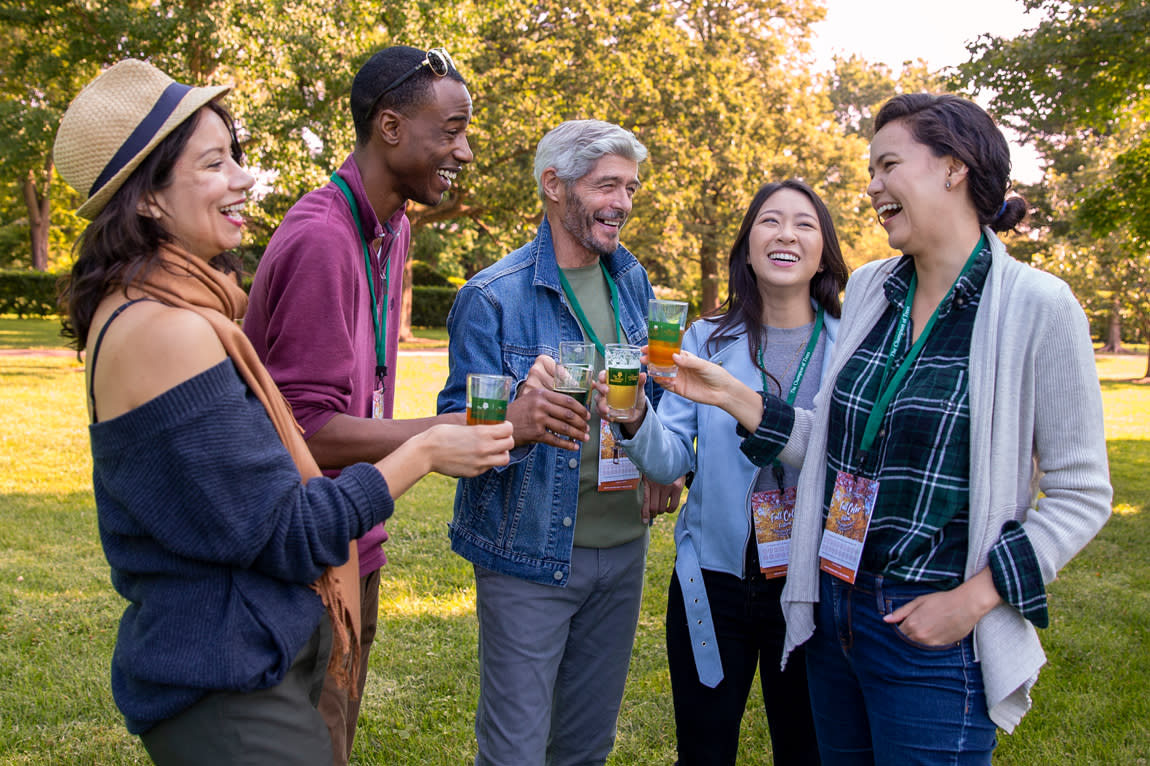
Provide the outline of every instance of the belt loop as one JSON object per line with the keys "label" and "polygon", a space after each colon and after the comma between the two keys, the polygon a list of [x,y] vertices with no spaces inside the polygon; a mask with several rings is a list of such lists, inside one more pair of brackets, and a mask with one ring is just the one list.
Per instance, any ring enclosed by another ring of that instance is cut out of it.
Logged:
{"label": "belt loop", "polygon": [[873,579],[874,585],[874,589],[875,607],[880,617],[886,614],[883,591],[883,575],[875,575]]}

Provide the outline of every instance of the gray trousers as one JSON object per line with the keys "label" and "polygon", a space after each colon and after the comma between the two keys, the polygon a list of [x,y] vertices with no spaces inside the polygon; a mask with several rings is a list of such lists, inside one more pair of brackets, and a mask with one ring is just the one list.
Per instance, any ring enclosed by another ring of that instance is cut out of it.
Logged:
{"label": "gray trousers", "polygon": [[140,736],[149,755],[157,766],[265,766],[269,764],[297,764],[301,766],[326,766],[331,763],[331,744],[326,725],[316,709],[332,647],[332,627],[325,614],[320,625],[297,656],[283,681],[270,688],[248,693],[228,692],[211,693],[183,712],[155,726]]}
{"label": "gray trousers", "polygon": [[567,587],[561,588],[537,584],[475,567],[479,629],[480,692],[476,716],[477,766],[587,766],[604,764],[616,737],[616,726],[640,610],[648,536],[610,549],[574,548]]}

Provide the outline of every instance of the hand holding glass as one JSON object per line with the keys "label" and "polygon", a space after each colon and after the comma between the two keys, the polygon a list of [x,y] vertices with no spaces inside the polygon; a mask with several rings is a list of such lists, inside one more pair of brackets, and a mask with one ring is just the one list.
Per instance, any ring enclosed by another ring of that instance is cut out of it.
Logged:
{"label": "hand holding glass", "polygon": [[618,422],[626,422],[635,418],[639,392],[638,388],[641,350],[639,346],[624,344],[608,344],[605,352],[608,390],[607,401],[609,419]]}
{"label": "hand holding glass", "polygon": [[467,417],[466,421],[468,425],[487,425],[501,423],[506,419],[507,407],[513,380],[510,376],[472,373],[467,375]]}
{"label": "hand holding glass", "polygon": [[678,371],[671,356],[680,350],[687,313],[687,303],[680,301],[650,299],[649,304],[648,333],[649,343],[649,357],[648,370],[651,375],[657,377],[674,377]]}
{"label": "hand holding glass", "polygon": [[565,341],[560,344],[559,359],[555,369],[554,390],[572,397],[586,408],[590,408],[592,382],[594,373],[596,350],[594,344],[581,342]]}

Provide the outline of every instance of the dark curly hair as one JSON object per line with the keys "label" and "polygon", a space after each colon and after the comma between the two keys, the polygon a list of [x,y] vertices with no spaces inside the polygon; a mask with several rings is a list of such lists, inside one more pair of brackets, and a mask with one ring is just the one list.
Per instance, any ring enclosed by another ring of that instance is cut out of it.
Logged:
{"label": "dark curly hair", "polygon": [[[810,284],[811,298],[835,319],[841,316],[841,292],[845,287],[849,273],[838,240],[831,213],[818,194],[806,184],[795,178],[762,185],[749,204],[730,252],[728,265],[729,275],[727,300],[708,315],[716,320],[717,326],[707,342],[713,351],[721,340],[736,337],[741,331],[746,333],[751,357],[757,367],[761,349],[766,345],[766,332],[762,324],[762,299],[749,260],[749,236],[761,207],[775,192],[785,189],[797,191],[807,197],[814,207],[822,236],[821,271],[815,274]],[[763,374],[771,375],[763,368]]]}
{"label": "dark curly hair", "polygon": [[919,143],[929,147],[936,157],[952,156],[967,166],[969,193],[981,223],[996,232],[1013,230],[1025,217],[1028,209],[1027,201],[1019,195],[1005,196],[1011,188],[1010,174],[1011,164],[1008,143],[988,113],[974,102],[949,94],[914,93],[898,95],[885,102],[875,119],[874,128],[876,133],[890,122],[901,120]]}
{"label": "dark curly hair", "polygon": [[[219,103],[212,101],[197,111],[177,127],[152,150],[84,231],[76,244],[77,257],[70,275],[61,282],[58,300],[63,315],[61,335],[72,340],[70,345],[79,352],[85,348],[92,318],[100,302],[113,289],[130,285],[150,270],[161,245],[171,241],[171,236],[155,218],[139,215],[138,201],[171,185],[173,169],[203,115],[208,112],[218,115],[224,122],[231,136],[231,156],[239,163],[243,157],[231,114]],[[225,273],[240,272],[239,260],[229,253],[223,253],[212,259],[211,264]]]}

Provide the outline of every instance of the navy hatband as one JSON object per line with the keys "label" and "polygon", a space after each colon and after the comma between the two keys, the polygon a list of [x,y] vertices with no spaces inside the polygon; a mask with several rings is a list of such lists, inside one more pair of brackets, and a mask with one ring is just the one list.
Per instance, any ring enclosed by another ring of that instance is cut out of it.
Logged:
{"label": "navy hatband", "polygon": [[145,148],[192,87],[173,81],[164,91],[151,110],[137,126],[108,163],[93,184],[89,192],[90,199],[133,158]]}

